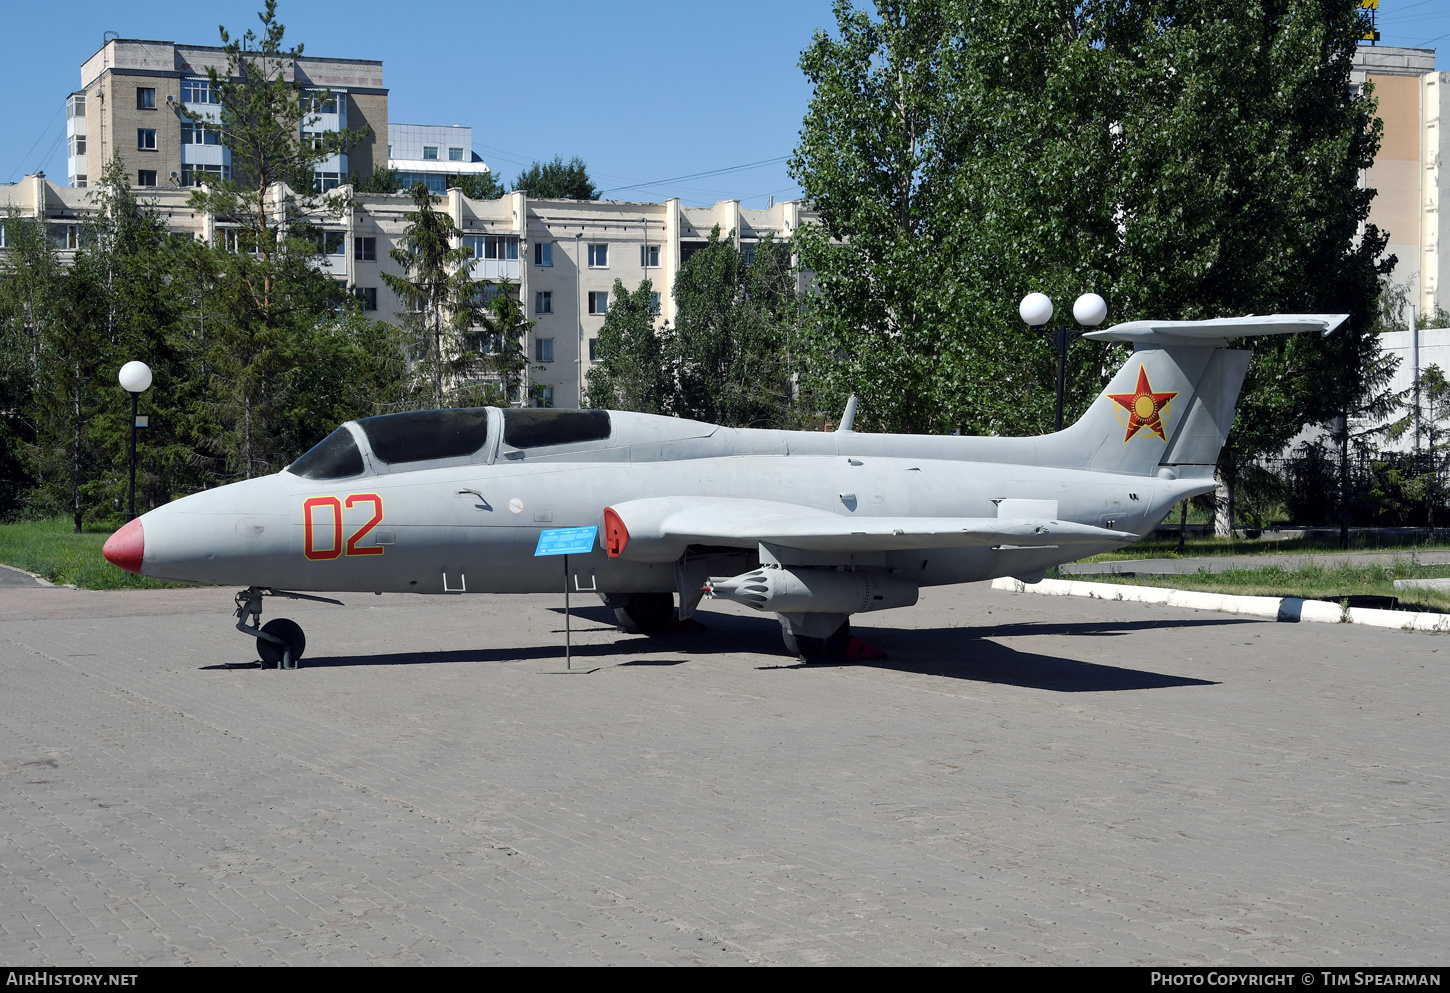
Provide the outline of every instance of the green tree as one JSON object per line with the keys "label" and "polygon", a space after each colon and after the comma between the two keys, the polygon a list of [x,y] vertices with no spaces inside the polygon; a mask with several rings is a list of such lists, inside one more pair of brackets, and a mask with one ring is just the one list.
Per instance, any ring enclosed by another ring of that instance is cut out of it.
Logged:
{"label": "green tree", "polygon": [[528,332],[536,323],[528,320],[516,288],[509,280],[503,280],[494,289],[492,296],[481,309],[479,320],[487,337],[486,348],[479,349],[484,355],[483,365],[489,373],[498,378],[502,395],[498,401],[504,405],[523,400],[528,361],[525,349]]}
{"label": "green tree", "polygon": [[561,156],[557,156],[550,162],[544,163],[534,162],[514,180],[513,189],[533,198],[556,198],[580,200],[598,200],[600,194],[588,176],[586,165],[581,158],[575,157],[565,164]]}
{"label": "green tree", "polygon": [[667,359],[672,347],[668,327],[657,328],[651,281],[645,279],[632,293],[617,279],[613,288],[613,298],[596,341],[598,361],[586,374],[587,403],[592,407],[657,414],[672,413],[677,404],[675,380]]}
{"label": "green tree", "polygon": [[469,346],[468,331],[476,322],[477,292],[470,273],[471,253],[465,248],[452,246],[457,229],[450,215],[434,209],[435,199],[421,183],[411,193],[417,210],[407,215],[409,224],[390,256],[403,270],[405,275],[381,274],[406,309],[397,315],[410,339],[413,358],[431,371],[434,406],[444,407],[445,384],[477,361],[477,355]]}
{"label": "green tree", "polygon": [[777,426],[787,424],[792,391],[786,356],[786,334],[796,315],[795,274],[791,267],[789,246],[768,240],[753,246],[753,260],[749,262],[730,237],[722,241],[719,226],[713,228],[706,246],[693,253],[677,274],[674,286],[676,318],[667,360],[677,379],[674,408],[677,415],[732,426]]}
{"label": "green tree", "polygon": [[[803,266],[817,273],[809,382],[835,405],[851,390],[862,394],[864,420],[888,429],[1024,433],[1050,425],[1056,359],[1046,335],[1028,335],[1015,318],[1016,301],[1028,290],[1041,289],[1063,304],[1089,289],[1107,298],[1114,322],[1147,317],[1186,319],[1279,311],[1350,312],[1354,319],[1341,338],[1367,339],[1385,266],[1383,237],[1370,226],[1358,237],[1374,192],[1357,184],[1379,143],[1372,100],[1350,87],[1349,71],[1361,20],[1353,0],[1283,0],[1244,7],[1221,0],[1097,0],[1087,4],[1034,0],[1006,7],[969,0],[882,0],[876,17],[838,2],[836,36],[818,33],[800,62],[815,90],[791,167],[824,224],[796,233]],[[1327,361],[1321,341],[1261,341],[1229,452],[1234,461],[1276,449],[1317,411],[1315,371]],[[1072,349],[1068,408],[1083,409],[1121,358],[1107,346],[1081,342]]]}
{"label": "green tree", "polygon": [[337,97],[327,91],[308,91],[294,70],[303,48],[284,48],[285,27],[276,19],[276,0],[268,0],[259,16],[263,30],[234,38],[221,28],[227,71],[208,70],[209,82],[220,106],[216,120],[200,112],[182,111],[193,124],[220,129],[222,144],[231,150],[233,177],[194,192],[191,205],[238,227],[238,251],[223,257],[215,302],[219,310],[209,342],[210,400],[219,429],[209,439],[233,470],[246,477],[278,468],[292,457],[302,411],[294,407],[283,384],[321,316],[342,307],[342,290],[320,268],[317,217],[338,216],[348,207],[345,198],[319,189],[315,167],[365,137],[366,131],[318,132],[313,127]]}
{"label": "green tree", "polygon": [[494,177],[491,173],[481,175],[475,174],[448,176],[447,181],[448,188],[459,188],[467,198],[479,200],[496,199],[504,194],[506,190]]}

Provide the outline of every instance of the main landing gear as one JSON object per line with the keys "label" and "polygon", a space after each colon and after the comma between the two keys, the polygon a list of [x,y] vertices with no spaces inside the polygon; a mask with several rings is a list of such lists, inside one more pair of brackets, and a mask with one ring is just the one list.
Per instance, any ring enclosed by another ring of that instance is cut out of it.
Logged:
{"label": "main landing gear", "polygon": [[[334,599],[267,588],[250,587],[235,595],[237,624],[236,629],[256,639],[262,668],[298,669],[306,645],[305,636],[300,626],[290,619],[278,618],[261,625],[262,600],[266,595],[323,602],[341,606],[342,602]],[[246,623],[249,616],[252,623]]]}

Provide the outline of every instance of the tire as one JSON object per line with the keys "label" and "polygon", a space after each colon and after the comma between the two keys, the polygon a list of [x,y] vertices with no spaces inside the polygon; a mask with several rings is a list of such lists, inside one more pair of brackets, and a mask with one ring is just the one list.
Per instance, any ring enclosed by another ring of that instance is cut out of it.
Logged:
{"label": "tire", "polygon": [[[282,640],[290,650],[291,662],[295,666],[302,658],[306,643],[304,634],[300,626],[290,619],[277,618],[262,626],[262,631]],[[284,651],[283,647],[263,639],[258,638],[257,645],[263,668],[277,668],[282,664]]]}
{"label": "tire", "polygon": [[849,620],[843,622],[839,628],[826,638],[815,638],[797,635],[790,631],[788,622],[782,620],[782,635],[787,649],[808,663],[843,658],[851,636]]}
{"label": "tire", "polygon": [[674,619],[674,599],[671,593],[637,593],[630,596],[624,606],[615,609],[616,618],[622,629],[628,632],[652,635],[664,631]]}

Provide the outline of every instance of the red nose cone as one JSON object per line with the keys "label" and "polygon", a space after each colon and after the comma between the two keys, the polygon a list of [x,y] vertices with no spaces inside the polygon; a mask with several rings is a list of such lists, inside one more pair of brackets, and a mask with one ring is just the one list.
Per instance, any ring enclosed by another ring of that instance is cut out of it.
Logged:
{"label": "red nose cone", "polygon": [[142,527],[140,519],[134,519],[117,531],[108,539],[103,547],[103,556],[111,563],[131,573],[139,573],[143,560],[144,544]]}

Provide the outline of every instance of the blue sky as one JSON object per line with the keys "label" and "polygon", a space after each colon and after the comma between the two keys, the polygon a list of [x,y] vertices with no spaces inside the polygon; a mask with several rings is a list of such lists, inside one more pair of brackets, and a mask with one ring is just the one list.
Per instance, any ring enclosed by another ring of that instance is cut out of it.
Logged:
{"label": "blue sky", "polygon": [[[814,31],[832,24],[830,0],[741,0],[720,4],[616,0],[610,3],[463,3],[435,0],[420,7],[391,2],[307,3],[283,0],[278,10],[289,40],[303,43],[312,55],[381,59],[394,122],[471,125],[475,149],[506,182],[532,160],[581,155],[606,197],[649,199],[676,194],[692,205],[738,196],[750,207],[800,194],[782,161],[792,151],[810,91],[796,64]],[[260,0],[126,5],[73,0],[63,6],[29,3],[9,9],[0,43],[0,79],[10,97],[0,105],[0,183],[39,169],[65,182],[63,98],[79,86],[79,65],[100,46],[102,34],[217,45],[219,23],[238,33],[255,25]],[[1382,44],[1450,49],[1450,3],[1445,0],[1381,0]],[[698,174],[755,163],[765,163],[708,176]],[[673,180],[628,191],[619,188]]]}

